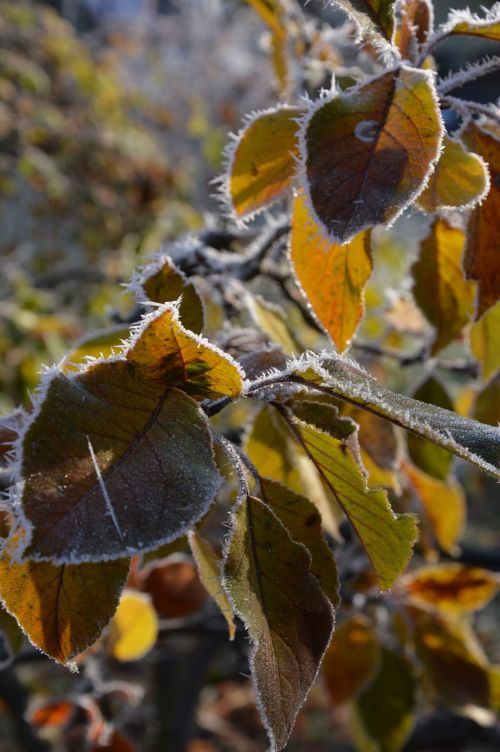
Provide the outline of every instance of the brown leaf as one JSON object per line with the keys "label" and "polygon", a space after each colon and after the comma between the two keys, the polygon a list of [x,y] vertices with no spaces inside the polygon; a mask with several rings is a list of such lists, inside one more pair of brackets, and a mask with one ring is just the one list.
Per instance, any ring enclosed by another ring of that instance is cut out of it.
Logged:
{"label": "brown leaf", "polygon": [[373,678],[378,668],[379,658],[379,644],[374,630],[369,620],[361,614],[355,614],[337,627],[322,664],[322,671],[329,694],[335,704],[341,704],[354,698],[368,685]]}

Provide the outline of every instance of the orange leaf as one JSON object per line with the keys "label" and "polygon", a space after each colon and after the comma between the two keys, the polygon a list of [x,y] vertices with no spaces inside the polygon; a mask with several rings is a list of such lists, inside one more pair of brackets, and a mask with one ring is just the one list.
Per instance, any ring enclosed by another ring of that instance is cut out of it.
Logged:
{"label": "orange leaf", "polygon": [[352,699],[361,692],[373,678],[378,667],[379,657],[379,645],[374,631],[368,619],[362,615],[358,613],[337,627],[329,647],[324,658],[322,669],[328,691],[334,702],[340,704]]}
{"label": "orange leaf", "polygon": [[303,196],[297,196],[294,202],[290,247],[291,259],[298,282],[311,306],[315,316],[331,337],[339,351],[345,350],[355,332],[364,312],[364,287],[372,272],[372,262],[370,250],[370,237],[368,232],[360,233],[347,245],[334,244],[322,237],[321,230],[310,215]]}
{"label": "orange leaf", "polygon": [[397,35],[397,45],[403,58],[415,62],[418,58],[422,46],[425,42],[429,33],[432,31],[433,19],[433,8],[429,0],[404,0],[400,5],[400,16],[399,27]]}
{"label": "orange leaf", "polygon": [[446,611],[454,611],[459,613],[476,611],[482,608],[496,595],[499,585],[498,577],[486,570],[455,563],[450,563],[422,568],[405,576],[400,584],[403,589],[407,591],[411,598]]}

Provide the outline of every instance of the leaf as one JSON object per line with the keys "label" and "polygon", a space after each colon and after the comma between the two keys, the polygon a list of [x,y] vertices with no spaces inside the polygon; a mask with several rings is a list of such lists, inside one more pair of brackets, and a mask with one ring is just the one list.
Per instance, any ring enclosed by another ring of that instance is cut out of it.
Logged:
{"label": "leaf", "polygon": [[126,590],[123,594],[116,612],[112,620],[109,639],[109,649],[112,656],[117,660],[123,662],[138,660],[148,653],[155,645],[158,634],[158,622],[156,614],[149,597],[145,594],[130,590]]}
{"label": "leaf", "polygon": [[228,171],[226,188],[227,200],[236,218],[247,218],[278,200],[288,190],[295,173],[295,159],[298,155],[297,135],[299,126],[296,121],[303,113],[301,109],[294,107],[284,107],[257,113],[254,117],[238,134],[228,155]]}
{"label": "leaf", "polygon": [[500,379],[492,382],[488,385],[478,394],[474,408],[474,418],[483,422],[495,426],[500,426]]}
{"label": "leaf", "polygon": [[498,577],[484,569],[468,566],[458,563],[446,563],[422,568],[405,576],[400,585],[408,594],[411,599],[442,610],[460,613],[473,612],[481,609],[498,593],[499,583]]}
{"label": "leaf", "polygon": [[[407,443],[410,457],[415,465],[432,477],[442,480],[446,479],[451,468],[452,456],[447,450],[437,446],[428,440],[410,433],[407,437]],[[448,410],[453,410],[453,404],[446,390],[436,378],[432,376],[424,381],[414,392],[413,397],[430,405],[435,405]]]}
{"label": "leaf", "polygon": [[[24,636],[15,618],[4,608],[0,606],[0,671],[8,666],[19,652],[23,644]],[[0,596],[2,589],[0,584]]]}
{"label": "leaf", "polygon": [[[411,664],[406,657],[386,648],[382,648],[380,670],[375,680],[358,699],[355,705],[355,715],[360,735],[376,743],[375,749],[385,752],[400,752],[414,725],[414,709],[416,697],[417,683]],[[356,729],[354,729],[354,736],[356,741]]]}
{"label": "leaf", "polygon": [[178,538],[206,512],[220,486],[220,476],[215,465],[207,419],[195,402],[183,392],[143,381],[133,364],[120,360],[99,363],[71,378],[55,371],[46,379],[40,399],[22,441],[21,475],[23,486],[20,504],[21,523],[27,526],[30,536],[23,554],[28,558],[49,559],[56,563],[77,563],[118,558],[153,549]]}
{"label": "leaf", "polygon": [[122,590],[127,579],[129,568],[129,560],[75,565],[56,566],[50,563],[29,561],[18,565],[12,558],[11,543],[3,553],[0,562],[0,596],[6,608],[16,619],[33,644],[42,651],[59,662],[66,663],[85,650],[96,641],[116,610]]}
{"label": "leaf", "polygon": [[318,672],[320,664],[333,630],[333,612],[330,604],[310,570],[311,557],[303,546],[293,541],[282,524],[268,507],[255,497],[244,497],[234,513],[230,538],[226,546],[224,568],[224,587],[236,611],[246,625],[252,642],[251,667],[261,716],[269,738],[271,752],[283,749],[287,743],[297,715]]}
{"label": "leaf", "polygon": [[163,618],[182,618],[201,610],[206,605],[207,597],[206,589],[200,580],[197,568],[187,556],[178,555],[164,561],[150,564],[141,571],[140,589],[149,594],[157,614]]}
{"label": "leaf", "polygon": [[346,243],[365,228],[393,222],[421,191],[440,150],[443,128],[439,114],[434,86],[430,73],[403,66],[341,93],[336,93],[328,100],[318,99],[304,119],[301,128],[302,183],[312,216],[332,242]]}
{"label": "leaf", "polygon": [[166,304],[152,314],[143,318],[135,330],[126,355],[128,361],[138,366],[143,378],[156,383],[179,387],[198,400],[218,398],[224,396],[237,397],[242,391],[242,372],[234,360],[204,339],[186,330],[180,323],[178,312],[174,306]]}
{"label": "leaf", "polygon": [[433,24],[433,7],[429,0],[404,0],[400,5],[400,17],[399,28],[396,37],[397,41],[397,45],[403,58],[413,62],[417,61],[422,47],[431,31]]}
{"label": "leaf", "polygon": [[426,474],[409,464],[405,464],[404,469],[417,495],[424,512],[425,518],[429,523],[434,537],[441,548],[448,553],[456,553],[457,545],[465,529],[466,517],[466,499],[462,488],[458,481],[452,476],[445,481],[436,479]]}
{"label": "leaf", "polygon": [[221,562],[217,557],[210,543],[205,539],[196,530],[189,533],[189,541],[193,557],[196,563],[201,581],[209,594],[214,600],[226,620],[228,627],[230,641],[234,640],[236,629],[231,606],[226,594],[222,588],[221,583],[222,574],[221,569]]}
{"label": "leaf", "polygon": [[76,343],[65,357],[60,369],[65,373],[70,374],[79,371],[84,364],[90,359],[95,358],[107,358],[114,355],[115,351],[119,351],[130,332],[127,326],[119,325],[95,333],[84,337]]}
{"label": "leaf", "polygon": [[405,568],[412,553],[412,548],[417,536],[417,529],[414,517],[410,515],[395,515],[391,508],[385,491],[381,489],[369,490],[366,486],[365,480],[352,456],[350,449],[341,441],[332,437],[321,430],[292,418],[291,424],[299,441],[317,468],[351,523],[370,559],[382,590],[389,589]]}
{"label": "leaf", "polygon": [[355,614],[337,627],[322,664],[322,671],[328,692],[335,704],[341,704],[356,697],[373,679],[378,667],[380,654],[378,641],[374,630],[369,620],[361,614]]}
{"label": "leaf", "polygon": [[293,540],[305,546],[311,556],[311,572],[317,579],[324,593],[329,599],[334,607],[339,606],[339,583],[336,564],[333,554],[322,534],[321,525],[322,521],[319,513],[315,506],[307,499],[289,489],[282,484],[266,478],[260,478],[260,485],[262,498],[268,505],[287,530]]}
{"label": "leaf", "polygon": [[477,322],[473,323],[470,329],[470,341],[472,353],[481,365],[482,375],[483,380],[487,380],[494,375],[500,370],[500,348],[497,346],[500,339],[500,302],[485,312]]}
{"label": "leaf", "polygon": [[437,33],[443,36],[458,35],[463,35],[474,36],[495,41],[500,41],[500,24],[499,15],[500,3],[495,3],[486,13],[485,18],[481,18],[471,13],[469,9],[452,11],[449,15],[448,21]]}
{"label": "leaf", "polygon": [[361,36],[380,35],[389,42],[392,40],[395,22],[394,11],[396,5],[395,0],[331,0],[331,4],[342,8],[355,22]]}
{"label": "leaf", "polygon": [[291,72],[288,51],[288,44],[289,42],[286,21],[285,10],[285,4],[280,0],[247,0],[262,20],[268,27],[271,33],[271,58],[278,83],[282,94],[285,95],[289,92]]}
{"label": "leaf", "polygon": [[465,237],[462,231],[451,227],[445,220],[437,219],[433,224],[427,238],[422,242],[420,257],[412,267],[414,282],[413,293],[418,304],[428,320],[436,328],[436,334],[432,349],[433,356],[453,340],[472,316],[475,292],[474,286],[464,280],[461,263]]}
{"label": "leaf", "polygon": [[470,152],[459,142],[445,135],[443,142],[443,150],[424,190],[417,199],[418,206],[428,212],[433,213],[440,209],[466,209],[471,208],[480,202],[487,194],[490,187],[488,172],[483,159],[476,154]]}
{"label": "leaf", "polygon": [[330,498],[318,472],[303,450],[294,439],[287,425],[276,410],[263,404],[247,433],[243,449],[262,477],[267,477],[279,482],[296,493],[303,495],[316,506],[321,515],[325,530],[335,537],[338,537],[337,510],[333,509]]}
{"label": "leaf", "polygon": [[413,624],[413,633],[416,651],[425,668],[435,690],[445,702],[453,706],[463,707],[469,705],[487,708],[493,706],[492,688],[490,681],[490,666],[482,648],[471,628],[463,620],[459,621],[448,615],[412,607],[407,610]]}
{"label": "leaf", "polygon": [[330,336],[339,351],[346,350],[362,318],[364,311],[364,287],[372,273],[372,262],[370,248],[370,236],[368,232],[360,233],[347,245],[343,246],[332,243],[322,237],[320,229],[309,214],[304,197],[300,195],[294,199],[290,245],[290,257],[298,283],[312,309],[314,315]]}
{"label": "leaf", "polygon": [[485,200],[471,212],[469,221],[463,265],[466,278],[478,281],[476,321],[500,299],[500,276],[498,272],[498,242],[497,229],[500,223],[500,130],[486,121],[482,121],[480,126],[472,119],[461,133],[461,138],[470,149],[478,154],[487,162],[490,174],[491,188]]}
{"label": "leaf", "polygon": [[246,298],[248,309],[254,321],[261,330],[269,337],[271,341],[280,345],[287,354],[292,354],[298,352],[302,349],[296,340],[287,324],[285,315],[283,311],[280,307],[265,300],[261,296],[257,296],[248,294]]}
{"label": "leaf", "polygon": [[309,354],[301,359],[290,361],[287,373],[300,383],[316,384],[330,394],[371,412],[430,440],[454,454],[467,460],[492,477],[500,479],[500,430],[473,420],[464,418],[453,412],[415,400],[389,390],[368,374],[353,361],[333,354]]}
{"label": "leaf", "polygon": [[146,300],[161,304],[176,301],[182,296],[179,308],[179,318],[185,328],[198,334],[204,329],[204,310],[203,303],[197,291],[195,283],[187,278],[185,274],[177,268],[169,256],[161,254],[150,264],[142,269],[139,273],[135,275],[130,285],[130,289],[134,291],[139,302]]}

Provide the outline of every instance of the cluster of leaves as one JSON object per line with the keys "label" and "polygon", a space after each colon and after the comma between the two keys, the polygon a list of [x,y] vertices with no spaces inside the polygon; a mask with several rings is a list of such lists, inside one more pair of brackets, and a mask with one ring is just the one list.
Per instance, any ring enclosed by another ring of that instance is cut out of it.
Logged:
{"label": "cluster of leaves", "polygon": [[[30,413],[18,412],[2,420],[0,430],[13,481],[5,507],[5,539],[0,568],[0,594],[5,607],[34,644],[58,662],[70,663],[96,640],[115,613],[108,639],[117,659],[137,658],[155,641],[156,618],[143,588],[129,573],[130,563],[163,557],[178,546],[190,546],[201,579],[227,619],[230,637],[234,634],[234,614],[243,621],[251,640],[250,664],[260,712],[273,751],[285,747],[299,711],[322,665],[333,702],[350,702],[353,731],[359,749],[398,752],[412,728],[419,674],[426,676],[421,686],[455,708],[500,709],[499,667],[490,665],[466,617],[492,599],[499,583],[487,571],[455,564],[438,564],[404,573],[416,541],[423,556],[455,552],[464,524],[464,494],[453,473],[453,454],[498,480],[500,434],[491,415],[498,396],[498,353],[493,343],[499,320],[494,228],[498,213],[498,110],[489,106],[474,120],[474,105],[448,96],[454,86],[493,67],[490,60],[443,82],[436,81],[432,49],[447,36],[466,33],[498,40],[500,32],[498,5],[483,19],[453,14],[446,25],[434,32],[428,0],[405,0],[395,16],[394,3],[339,3],[354,22],[368,70],[345,68],[325,29],[302,21],[299,6],[280,0],[250,0],[271,32],[273,59],[281,91],[292,97],[297,68],[307,70],[315,53],[327,72],[341,66],[343,82],[308,99],[253,115],[231,144],[221,193],[232,218],[242,223],[293,192],[291,212],[269,218],[250,232],[210,232],[174,243],[137,274],[130,285],[144,314],[134,326],[105,331],[77,345],[62,364],[44,373]],[[411,398],[391,390],[342,353],[349,345],[364,314],[364,296],[381,232],[408,209],[420,213],[425,231],[412,269],[414,308],[425,320],[423,349],[415,359],[436,358],[470,326],[472,351],[481,364],[483,387],[472,409],[483,422],[455,413],[448,393],[432,371]],[[294,305],[288,319],[251,286],[266,279],[277,280]],[[441,111],[452,106],[464,119],[459,135],[446,135]],[[216,507],[230,530],[212,542],[204,531]],[[346,519],[359,544],[359,564],[341,541]],[[295,315],[316,351],[304,352],[290,316]],[[127,631],[141,623],[139,644]],[[342,620],[331,642],[337,610]],[[290,263],[281,251],[287,238]]]}

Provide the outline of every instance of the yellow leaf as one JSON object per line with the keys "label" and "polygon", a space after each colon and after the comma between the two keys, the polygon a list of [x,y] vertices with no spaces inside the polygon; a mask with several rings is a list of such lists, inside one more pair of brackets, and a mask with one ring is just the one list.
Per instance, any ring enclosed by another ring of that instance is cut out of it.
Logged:
{"label": "yellow leaf", "polygon": [[121,325],[107,329],[85,337],[75,344],[65,357],[61,368],[64,373],[71,373],[79,370],[85,362],[87,358],[106,358],[113,355],[115,350],[119,351],[123,342],[129,335],[129,328]]}
{"label": "yellow leaf", "polygon": [[234,640],[236,629],[232,609],[226,594],[222,588],[221,582],[222,574],[219,560],[209,542],[204,539],[196,530],[189,533],[189,541],[193,557],[196,563],[201,581],[209,594],[214,600],[226,620],[228,627],[230,641]]}
{"label": "yellow leaf", "polygon": [[322,671],[328,691],[335,704],[341,704],[351,699],[360,693],[374,677],[378,667],[379,657],[379,644],[374,630],[369,620],[361,614],[356,614],[342,623],[337,627],[329,647],[326,652],[322,666]]}
{"label": "yellow leaf", "polygon": [[331,242],[322,237],[321,229],[315,222],[308,211],[305,199],[300,194],[294,201],[290,247],[291,259],[298,282],[319,322],[329,334],[339,351],[345,350],[355,332],[364,312],[364,287],[370,277],[372,269],[372,262],[370,250],[370,236],[368,232],[359,233],[349,244],[342,246]]}
{"label": "yellow leaf", "polygon": [[405,576],[400,584],[411,598],[442,610],[460,613],[473,612],[482,608],[498,593],[499,583],[498,577],[486,570],[480,568],[466,566],[459,563],[449,563],[422,568]]}
{"label": "yellow leaf", "polygon": [[127,354],[127,360],[140,367],[141,376],[158,384],[162,383],[172,386],[178,386],[198,400],[218,398],[224,396],[237,397],[242,391],[242,372],[234,360],[204,339],[186,330],[180,322],[178,312],[174,306],[166,304],[138,324]]}
{"label": "yellow leaf", "polygon": [[461,133],[461,137],[467,147],[481,156],[487,163],[490,171],[491,187],[486,199],[472,211],[468,224],[467,239],[463,265],[467,278],[478,281],[476,320],[480,318],[489,308],[496,304],[500,296],[500,276],[498,272],[500,253],[498,237],[498,228],[500,224],[500,127],[483,120],[479,126],[476,121],[470,120],[466,127]]}
{"label": "yellow leaf", "polygon": [[282,107],[257,114],[239,133],[229,156],[229,162],[227,184],[227,198],[236,217],[241,218],[249,217],[279,199],[290,186],[295,173],[295,158],[298,154],[297,134],[299,126],[296,121],[303,113],[301,109],[294,107]]}
{"label": "yellow leaf", "polygon": [[146,594],[130,590],[126,590],[123,594],[116,612],[112,620],[109,641],[109,649],[111,654],[116,660],[126,662],[140,659],[154,647],[158,633],[158,620],[150,599]]}
{"label": "yellow leaf", "polygon": [[96,641],[114,613],[127,578],[129,569],[129,560],[71,565],[54,565],[48,562],[28,561],[20,564],[13,561],[8,547],[0,559],[0,596],[6,608],[16,619],[33,644],[58,662],[65,663],[86,649]]}
{"label": "yellow leaf", "polygon": [[432,213],[440,209],[470,208],[480,202],[489,191],[489,182],[488,171],[482,158],[477,155],[466,150],[462,144],[446,135],[443,140],[443,150],[426,187],[417,200],[418,205],[426,211]]}
{"label": "yellow leaf", "polygon": [[423,508],[425,516],[431,527],[433,535],[441,548],[452,554],[455,550],[464,530],[466,519],[466,502],[463,490],[458,481],[452,476],[445,481],[434,478],[419,470],[412,465],[405,463],[404,468]]}
{"label": "yellow leaf", "polygon": [[486,381],[496,374],[500,367],[500,301],[498,303],[485,312],[481,318],[470,327],[470,337],[471,349],[473,354],[481,364],[482,378]]}
{"label": "yellow leaf", "polygon": [[261,296],[254,296],[249,294],[247,297],[247,305],[253,320],[272,341],[280,345],[287,354],[291,355],[301,351],[302,349],[295,339],[290,329],[287,324],[285,315],[282,309],[278,306],[265,301]]}
{"label": "yellow leaf", "polygon": [[453,340],[472,317],[475,291],[474,285],[464,280],[461,263],[465,237],[463,232],[450,226],[445,220],[437,219],[432,225],[429,236],[422,242],[420,257],[412,267],[414,282],[413,293],[418,304],[428,320],[437,329],[432,349],[433,356]]}
{"label": "yellow leaf", "polygon": [[401,65],[396,71],[387,72],[359,86],[333,95],[331,99],[320,99],[306,117],[301,134],[301,155],[303,166],[300,177],[315,220],[324,227],[325,234],[335,242],[346,243],[366,228],[394,221],[420,192],[440,151],[443,130],[433,80],[430,73]]}
{"label": "yellow leaf", "polygon": [[474,36],[495,41],[500,41],[500,21],[498,17],[498,6],[494,5],[487,13],[484,19],[479,18],[473,15],[468,9],[461,11],[452,11],[449,20],[443,27],[443,33],[447,35],[461,35]]}
{"label": "yellow leaf", "polygon": [[364,478],[349,449],[345,444],[317,428],[292,418],[295,434],[305,450],[314,463],[336,500],[347,516],[367,553],[382,589],[389,589],[404,570],[412,553],[412,548],[417,536],[417,528],[415,519],[411,514],[395,515],[388,500],[386,492],[381,489],[367,489]]}

